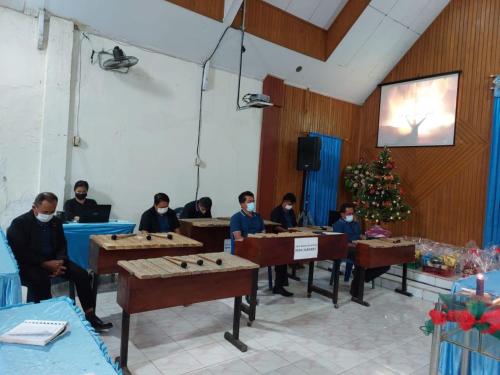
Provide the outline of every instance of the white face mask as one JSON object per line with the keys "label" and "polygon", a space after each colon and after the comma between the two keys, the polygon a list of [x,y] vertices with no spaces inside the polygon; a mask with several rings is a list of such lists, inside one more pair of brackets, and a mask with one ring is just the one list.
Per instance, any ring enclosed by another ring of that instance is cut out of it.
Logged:
{"label": "white face mask", "polygon": [[41,222],[46,223],[50,221],[54,216],[54,214],[45,214],[37,213],[39,214],[35,217]]}
{"label": "white face mask", "polygon": [[166,208],[157,208],[157,210],[158,214],[162,215],[166,213],[167,213],[168,209],[168,207],[164,207]]}
{"label": "white face mask", "polygon": [[354,216],[352,215],[348,215],[345,217],[345,221],[348,222],[352,222],[354,220]]}
{"label": "white face mask", "polygon": [[291,205],[285,205],[285,209],[288,210],[290,210],[294,207]]}

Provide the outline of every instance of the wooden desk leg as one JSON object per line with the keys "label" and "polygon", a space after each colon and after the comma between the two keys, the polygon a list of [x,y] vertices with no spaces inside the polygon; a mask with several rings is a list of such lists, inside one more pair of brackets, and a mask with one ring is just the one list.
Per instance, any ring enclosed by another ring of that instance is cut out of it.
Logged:
{"label": "wooden desk leg", "polygon": [[122,313],[121,341],[120,346],[120,356],[115,359],[115,360],[120,366],[124,374],[128,375],[130,372],[127,366],[128,356],[128,350],[129,332],[130,318],[130,314],[123,310]]}
{"label": "wooden desk leg", "polygon": [[100,276],[94,272],[91,273],[92,277],[92,287],[91,285],[92,291],[93,303],[94,311],[96,310],[96,306],[97,294],[100,280]]}
{"label": "wooden desk leg", "polygon": [[238,295],[235,299],[234,305],[233,328],[233,333],[225,332],[224,337],[227,340],[236,347],[242,352],[246,352],[249,348],[244,343],[239,340],[239,333],[241,313],[241,309],[242,297]]}
{"label": "wooden desk leg", "polygon": [[365,273],[365,269],[362,267],[355,266],[358,267],[359,276],[358,293],[357,292],[358,297],[352,297],[351,300],[352,301],[368,307],[369,305],[370,307],[369,303],[363,300],[364,290]]}
{"label": "wooden desk leg", "polygon": [[404,263],[403,265],[402,278],[402,286],[401,288],[397,288],[394,290],[398,293],[405,295],[409,297],[413,296],[413,294],[407,291],[407,263]]}
{"label": "wooden desk leg", "polygon": [[253,271],[252,276],[252,293],[250,297],[250,302],[248,318],[247,326],[251,326],[252,324],[255,319],[256,313],[257,300],[258,278],[258,269],[257,269]]}
{"label": "wooden desk leg", "polygon": [[314,261],[313,261],[309,262],[309,264],[308,281],[307,288],[307,297],[310,298],[312,293],[313,280],[314,274]]}
{"label": "wooden desk leg", "polygon": [[334,259],[333,276],[334,274],[333,293],[332,301],[333,303],[335,308],[339,308],[338,301],[339,282],[340,274],[340,267],[341,261],[340,259],[336,259],[335,261]]}

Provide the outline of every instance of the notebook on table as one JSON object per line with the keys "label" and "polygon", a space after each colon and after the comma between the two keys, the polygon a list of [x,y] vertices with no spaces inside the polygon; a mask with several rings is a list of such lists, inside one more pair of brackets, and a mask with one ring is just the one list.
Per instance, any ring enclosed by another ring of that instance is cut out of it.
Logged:
{"label": "notebook on table", "polygon": [[61,336],[65,334],[68,330],[68,321],[31,320],[26,320],[7,332],[0,336],[0,342],[20,344],[43,346]]}

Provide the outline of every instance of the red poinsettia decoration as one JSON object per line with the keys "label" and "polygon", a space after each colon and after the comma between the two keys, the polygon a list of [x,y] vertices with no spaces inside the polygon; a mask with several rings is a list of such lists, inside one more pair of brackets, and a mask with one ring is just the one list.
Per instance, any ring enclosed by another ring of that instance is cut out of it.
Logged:
{"label": "red poinsettia decoration", "polygon": [[433,309],[434,310],[430,310],[429,313],[428,313],[431,318],[432,322],[436,325],[441,325],[445,323],[446,323],[446,315],[444,312]]}
{"label": "red poinsettia decoration", "polygon": [[462,330],[466,331],[471,329],[474,325],[476,322],[476,318],[467,310],[456,311],[456,321]]}
{"label": "red poinsettia decoration", "polygon": [[458,315],[459,311],[455,310],[449,310],[446,314],[446,319],[451,322],[456,322],[458,318]]}
{"label": "red poinsettia decoration", "polygon": [[481,332],[485,333],[492,334],[498,331],[500,331],[500,309],[494,309],[496,310],[487,311],[483,314],[479,320],[479,323],[485,323],[489,324],[489,328]]}

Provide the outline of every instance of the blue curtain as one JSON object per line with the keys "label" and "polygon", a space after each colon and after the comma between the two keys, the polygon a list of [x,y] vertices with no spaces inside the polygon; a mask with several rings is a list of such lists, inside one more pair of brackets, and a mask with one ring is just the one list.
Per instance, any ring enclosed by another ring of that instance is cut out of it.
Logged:
{"label": "blue curtain", "polygon": [[491,135],[490,161],[488,185],[487,186],[487,192],[486,215],[484,227],[483,246],[487,246],[495,244],[500,244],[500,161],[500,76],[497,76],[494,81],[495,86],[494,91],[493,121]]}
{"label": "blue curtain", "polygon": [[316,133],[310,133],[310,137],[321,137],[321,150],[320,154],[321,166],[319,171],[311,171],[307,172],[305,191],[304,197],[308,204],[307,210],[315,225],[328,225],[329,211],[336,209],[337,197],[339,183],[342,140],[337,138]]}

